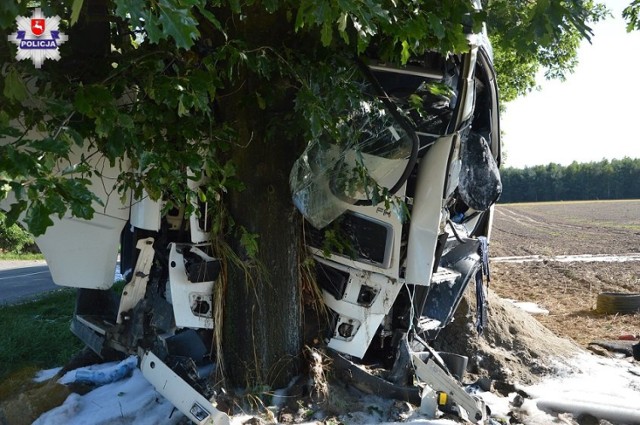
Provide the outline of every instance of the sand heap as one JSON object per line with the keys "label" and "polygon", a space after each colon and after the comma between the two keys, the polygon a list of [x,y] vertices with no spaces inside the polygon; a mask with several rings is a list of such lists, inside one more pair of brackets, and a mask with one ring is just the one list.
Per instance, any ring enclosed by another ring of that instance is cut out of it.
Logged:
{"label": "sand heap", "polygon": [[434,345],[437,350],[452,352],[468,356],[469,360],[467,381],[484,375],[493,380],[514,383],[531,384],[540,380],[543,376],[556,373],[560,369],[569,368],[567,361],[582,349],[571,341],[558,337],[538,322],[533,316],[494,294],[490,289],[488,298],[489,306],[488,322],[481,337],[474,328],[475,316],[475,294],[468,292],[461,302],[453,322],[443,330]]}

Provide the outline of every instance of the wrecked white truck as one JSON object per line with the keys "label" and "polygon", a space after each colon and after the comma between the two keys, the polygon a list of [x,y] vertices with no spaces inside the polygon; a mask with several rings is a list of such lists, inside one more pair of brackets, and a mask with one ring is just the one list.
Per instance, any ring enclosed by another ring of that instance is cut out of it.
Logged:
{"label": "wrecked white truck", "polygon": [[[331,319],[324,341],[334,360],[333,367],[344,372],[344,378],[362,390],[411,401],[426,414],[435,415],[437,409],[451,411],[480,424],[486,417],[483,405],[464,390],[460,380],[466,364],[465,357],[436,352],[429,346],[451,319],[469,283],[476,285],[479,309],[477,328],[482,329],[486,316],[482,277],[488,275],[488,240],[492,219],[492,207],[502,191],[499,178],[500,144],[498,95],[488,42],[484,35],[471,35],[469,53],[445,57],[433,52],[400,68],[373,60],[355,64],[364,77],[367,100],[344,117],[344,128],[355,136],[348,144],[328,140],[311,142],[294,166],[290,179],[293,202],[305,218],[306,244],[315,261],[316,277]],[[194,423],[228,424],[229,417],[212,403],[206,367],[216,361],[209,356],[214,324],[213,289],[221,269],[213,251],[208,230],[207,205],[194,200],[199,214],[173,210],[163,214],[163,202],[142,198],[125,205],[113,198],[108,182],[120,171],[97,158],[94,166],[102,171],[91,187],[106,205],[91,221],[68,218],[59,219],[37,242],[48,262],[55,283],[79,289],[71,331],[102,357],[137,354],[144,377]],[[119,250],[121,270],[127,281],[119,300],[111,290]],[[337,231],[346,242],[347,249],[338,249],[327,236],[327,230]],[[383,373],[369,374],[362,365],[374,365]],[[207,184],[205,180],[187,180],[193,186]]]}

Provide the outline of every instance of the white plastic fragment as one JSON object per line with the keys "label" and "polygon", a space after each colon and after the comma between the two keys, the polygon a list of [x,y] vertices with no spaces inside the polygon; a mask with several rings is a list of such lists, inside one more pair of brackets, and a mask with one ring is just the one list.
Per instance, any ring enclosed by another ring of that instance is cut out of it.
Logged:
{"label": "white plastic fragment", "polygon": [[132,371],[137,367],[138,359],[136,356],[131,356],[118,363],[112,363],[105,365],[98,365],[104,367],[92,367],[82,368],[69,372],[58,381],[63,384],[76,383],[90,384],[100,386],[121,380],[126,377],[131,375]]}

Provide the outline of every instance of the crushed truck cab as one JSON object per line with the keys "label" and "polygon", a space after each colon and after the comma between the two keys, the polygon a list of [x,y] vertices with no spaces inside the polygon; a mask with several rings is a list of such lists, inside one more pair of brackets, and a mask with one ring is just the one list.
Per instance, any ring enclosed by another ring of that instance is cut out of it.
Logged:
{"label": "crushed truck cab", "polygon": [[[481,331],[486,319],[483,282],[488,276],[488,250],[493,206],[502,190],[499,177],[500,141],[498,95],[489,46],[485,34],[471,34],[469,52],[455,55],[426,54],[399,68],[370,58],[355,64],[363,76],[365,97],[358,110],[346,111],[342,121],[350,140],[311,140],[290,173],[292,201],[305,218],[307,250],[314,259],[317,281],[331,318],[325,344],[343,378],[363,390],[411,401],[432,417],[439,409],[454,412],[479,424],[486,418],[483,405],[464,391],[461,381],[467,358],[434,351],[430,346],[451,319],[469,283],[475,286],[479,304],[476,328]],[[215,310],[213,291],[222,269],[209,240],[206,203],[192,201],[199,214],[173,210],[163,213],[163,203],[144,197],[124,202],[106,182],[114,182],[120,170],[129,167],[125,160],[121,164],[95,163],[102,173],[93,175],[92,188],[104,204],[90,221],[64,216],[37,240],[57,285],[79,288],[71,330],[103,358],[137,354],[143,375],[193,423],[229,423],[229,418],[210,401],[215,394],[207,379],[215,361],[210,355]],[[127,282],[118,298],[111,289],[118,255],[122,274]],[[348,252],[335,247],[326,230],[340,233],[349,244]],[[208,182],[185,177],[193,189]],[[376,374],[366,371],[376,365]]]}

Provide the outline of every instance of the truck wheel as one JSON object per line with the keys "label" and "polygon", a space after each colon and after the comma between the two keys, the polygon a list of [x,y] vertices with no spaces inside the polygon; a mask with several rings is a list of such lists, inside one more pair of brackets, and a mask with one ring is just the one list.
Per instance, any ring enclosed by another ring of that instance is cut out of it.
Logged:
{"label": "truck wheel", "polygon": [[607,292],[601,293],[597,296],[596,310],[598,313],[611,314],[619,313],[626,314],[630,314],[640,312],[640,293],[620,293]]}

